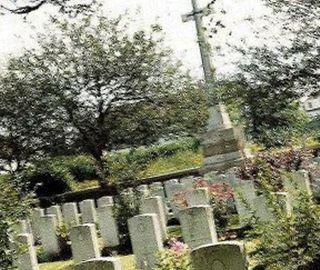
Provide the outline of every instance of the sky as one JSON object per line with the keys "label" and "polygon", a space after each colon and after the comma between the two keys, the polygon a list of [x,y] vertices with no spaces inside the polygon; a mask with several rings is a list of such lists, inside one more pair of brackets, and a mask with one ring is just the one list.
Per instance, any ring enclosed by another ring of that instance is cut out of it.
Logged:
{"label": "sky", "polygon": [[[145,28],[156,21],[161,24],[165,32],[165,41],[168,46],[172,48],[177,59],[181,60],[186,68],[189,69],[194,76],[201,77],[202,73],[199,50],[196,36],[195,25],[192,21],[185,23],[182,22],[181,15],[191,11],[191,0],[116,0],[111,1],[105,0],[104,9],[105,14],[109,16],[116,16],[127,11],[135,17],[133,29]],[[258,31],[264,25],[261,21],[252,25],[247,19],[252,18],[258,20],[269,12],[263,5],[261,0],[221,0],[217,2],[215,19],[221,19],[227,29],[218,33],[212,40],[212,44],[225,48],[227,43],[236,44],[243,43],[247,46],[254,45],[260,42],[255,36],[254,31]],[[29,48],[35,45],[34,37],[37,32],[43,32],[43,24],[47,23],[48,14],[55,14],[55,9],[49,6],[45,7],[29,15],[25,18],[16,15],[8,14],[0,17],[0,65],[3,65],[10,55],[18,54],[25,48]],[[218,72],[224,73],[233,69],[233,62],[240,56],[227,50],[224,55],[213,59],[213,63]],[[201,6],[205,6],[210,0],[199,0]],[[219,11],[223,9],[227,12],[222,18]],[[139,8],[139,14],[135,13]]]}

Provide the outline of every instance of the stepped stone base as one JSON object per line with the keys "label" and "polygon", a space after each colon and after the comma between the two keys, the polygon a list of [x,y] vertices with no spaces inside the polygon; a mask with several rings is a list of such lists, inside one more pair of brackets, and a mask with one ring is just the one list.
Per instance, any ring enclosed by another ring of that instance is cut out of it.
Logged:
{"label": "stepped stone base", "polygon": [[202,169],[202,174],[212,171],[217,171],[224,170],[239,165],[243,160],[249,156],[249,152],[245,148],[245,139],[241,129],[239,128],[232,127],[229,117],[223,105],[220,104],[210,108],[210,116],[208,130],[202,137],[202,143],[204,154],[204,166]]}

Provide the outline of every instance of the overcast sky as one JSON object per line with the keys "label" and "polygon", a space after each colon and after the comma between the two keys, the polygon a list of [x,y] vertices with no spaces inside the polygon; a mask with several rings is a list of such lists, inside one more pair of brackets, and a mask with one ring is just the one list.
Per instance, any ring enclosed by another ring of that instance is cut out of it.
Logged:
{"label": "overcast sky", "polygon": [[[191,11],[191,0],[114,0],[110,1],[106,0],[104,7],[106,15],[113,16],[123,13],[127,10],[133,15],[138,8],[140,12],[136,19],[134,29],[146,27],[155,22],[159,22],[163,27],[166,34],[166,43],[174,50],[175,54],[194,75],[198,76],[202,76],[199,50],[196,41],[196,35],[194,22],[182,23],[181,15]],[[224,0],[217,3],[217,11],[223,9],[227,11],[226,15],[222,18],[227,30],[219,33],[214,39],[214,44],[224,47],[226,43],[236,43],[245,42],[249,45],[255,45],[258,41],[254,35],[254,31],[263,26],[262,23],[255,23],[253,29],[251,23],[246,19],[250,18],[257,19],[269,12],[262,4],[261,0]],[[50,7],[46,7],[29,15],[25,19],[19,16],[9,14],[0,17],[0,60],[3,64],[10,54],[17,54],[25,47],[34,46],[34,37],[35,33],[43,31],[42,25],[46,22],[47,14],[51,14],[55,11]],[[231,62],[239,56],[229,53],[225,57],[215,58],[213,62],[218,71],[225,72],[232,68]],[[209,2],[209,0],[198,0],[203,6]],[[215,16],[219,17],[220,12]],[[228,33],[232,33],[231,37]]]}

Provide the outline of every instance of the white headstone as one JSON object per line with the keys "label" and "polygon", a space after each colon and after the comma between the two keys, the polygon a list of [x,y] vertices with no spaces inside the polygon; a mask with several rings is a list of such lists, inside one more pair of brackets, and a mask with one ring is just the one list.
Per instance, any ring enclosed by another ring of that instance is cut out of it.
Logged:
{"label": "white headstone", "polygon": [[118,258],[106,257],[107,258],[102,257],[102,258],[88,260],[75,265],[75,270],[122,270],[122,268],[120,260]]}
{"label": "white headstone", "polygon": [[109,247],[115,247],[119,245],[119,235],[117,223],[116,219],[114,217],[113,209],[113,205],[103,205],[105,206],[98,207],[97,211],[98,215],[100,229],[102,240],[103,238],[104,246]]}
{"label": "white headstone", "polygon": [[65,224],[70,227],[72,226],[76,226],[80,224],[79,215],[77,207],[77,204],[75,203],[69,202],[71,203],[66,203],[62,205],[62,211]]}
{"label": "white headstone", "polygon": [[186,193],[186,197],[187,203],[189,207],[201,205],[210,205],[210,199],[209,195],[208,188],[197,188]]}
{"label": "white headstone", "polygon": [[113,197],[111,196],[105,196],[100,198],[99,198],[97,202],[98,202],[98,207],[100,207],[108,205],[112,205],[114,204]]}
{"label": "white headstone", "polygon": [[61,207],[57,205],[54,205],[46,209],[47,216],[48,215],[55,215],[58,223],[58,225],[62,225],[63,221],[62,210],[61,212]]}
{"label": "white headstone", "polygon": [[60,245],[57,233],[58,224],[55,215],[46,215],[42,217],[41,216],[40,229],[40,240],[43,248],[46,253],[51,255],[54,256],[58,256],[60,252]]}
{"label": "white headstone", "polygon": [[166,222],[166,218],[165,207],[163,203],[162,198],[159,196],[155,197],[151,197],[143,200],[141,204],[140,210],[141,214],[157,214],[160,224],[162,238],[164,241],[167,237]]}
{"label": "white headstone", "polygon": [[191,249],[193,249],[202,245],[214,243],[218,241],[218,239],[213,216],[212,208],[204,205],[205,206],[199,206],[191,207],[184,209],[179,212],[179,218],[181,226],[183,238],[186,244],[188,244]]}
{"label": "white headstone", "polygon": [[82,224],[91,223],[96,223],[97,221],[97,215],[96,211],[95,204],[94,200],[88,199],[90,200],[85,200],[80,202],[81,217],[82,223]]}
{"label": "white headstone", "polygon": [[30,234],[19,234],[15,239],[13,245],[15,249],[17,258],[16,256],[14,263],[16,267],[20,270],[39,270],[39,268],[37,258],[36,251],[33,245],[32,239]]}
{"label": "white headstone", "polygon": [[228,242],[223,242],[201,246],[191,251],[191,260],[193,269],[198,270],[248,270],[248,263],[244,249],[243,245],[241,243],[233,241]]}
{"label": "white headstone", "polygon": [[44,209],[39,208],[36,208],[32,209],[30,218],[32,233],[35,241],[39,241],[40,237],[40,225],[41,217],[44,216]]}
{"label": "white headstone", "polygon": [[94,224],[84,224],[79,226],[73,227],[70,232],[71,247],[74,261],[76,263],[92,259],[100,258],[100,254],[96,229]]}
{"label": "white headstone", "polygon": [[138,268],[142,270],[152,270],[155,268],[157,259],[156,255],[163,247],[163,246],[158,218],[157,214],[145,214],[136,216],[128,220],[130,236],[136,263]]}

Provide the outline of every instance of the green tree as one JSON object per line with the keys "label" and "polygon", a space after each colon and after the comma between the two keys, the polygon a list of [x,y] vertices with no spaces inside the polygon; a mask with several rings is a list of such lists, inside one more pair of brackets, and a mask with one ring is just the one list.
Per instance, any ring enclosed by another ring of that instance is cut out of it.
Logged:
{"label": "green tree", "polygon": [[0,82],[1,109],[0,120],[4,138],[12,137],[17,146],[18,152],[25,148],[32,151],[31,156],[28,152],[22,159],[24,163],[30,158],[66,150],[75,150],[88,153],[95,159],[97,171],[101,184],[105,183],[108,172],[106,153],[121,148],[148,144],[169,136],[195,134],[204,126],[207,114],[206,109],[205,94],[186,72],[182,71],[180,64],[172,60],[172,53],[162,45],[161,28],[157,25],[153,25],[149,32],[141,31],[130,34],[126,31],[129,25],[123,17],[110,20],[102,16],[89,15],[73,21],[55,21],[58,30],[51,34],[39,36],[39,50],[27,51],[20,57],[11,60]]}

